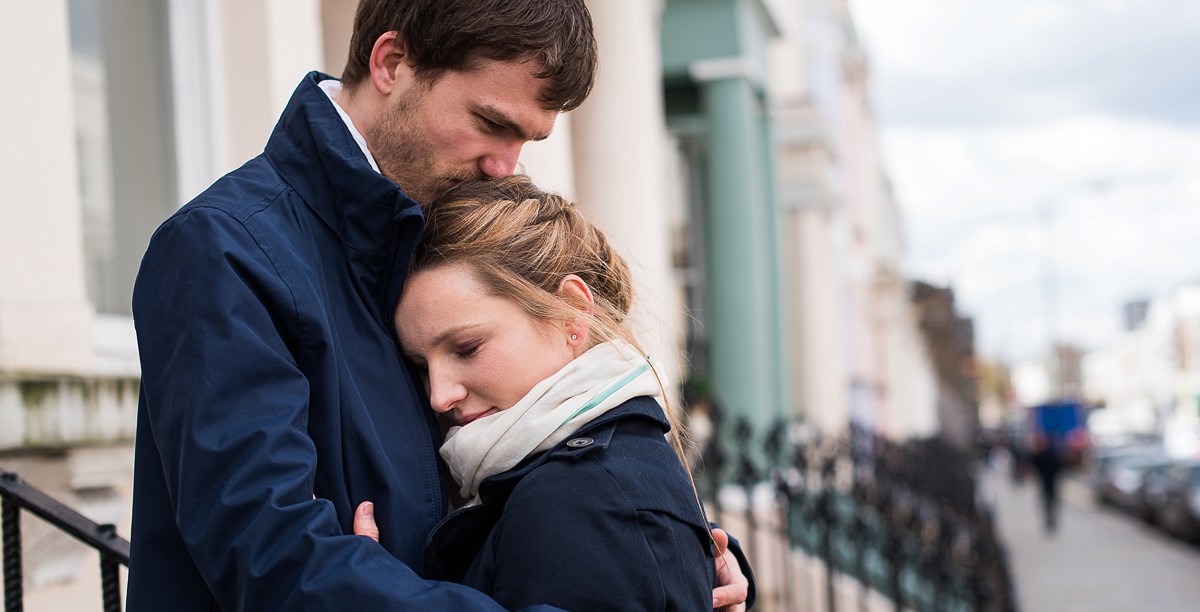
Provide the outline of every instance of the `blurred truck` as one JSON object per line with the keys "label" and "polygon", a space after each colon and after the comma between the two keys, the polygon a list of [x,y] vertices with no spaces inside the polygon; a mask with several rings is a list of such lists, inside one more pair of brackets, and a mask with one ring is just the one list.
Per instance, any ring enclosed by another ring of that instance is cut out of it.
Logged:
{"label": "blurred truck", "polygon": [[1084,453],[1090,445],[1087,424],[1088,407],[1077,401],[1059,401],[1040,404],[1031,407],[1027,416],[1027,426],[1035,445],[1048,444],[1057,451],[1064,465],[1069,466],[1078,466]]}

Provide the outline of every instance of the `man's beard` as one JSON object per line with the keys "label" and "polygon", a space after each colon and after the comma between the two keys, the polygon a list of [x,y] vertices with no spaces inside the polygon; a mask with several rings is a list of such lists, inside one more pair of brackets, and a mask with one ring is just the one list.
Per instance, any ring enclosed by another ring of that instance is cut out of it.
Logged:
{"label": "man's beard", "polygon": [[425,90],[415,87],[406,93],[393,105],[367,131],[368,142],[374,146],[376,160],[383,175],[399,185],[406,194],[422,205],[426,205],[444,193],[459,182],[483,177],[479,172],[455,172],[439,171],[434,162],[434,146],[417,127],[415,110],[420,103]]}

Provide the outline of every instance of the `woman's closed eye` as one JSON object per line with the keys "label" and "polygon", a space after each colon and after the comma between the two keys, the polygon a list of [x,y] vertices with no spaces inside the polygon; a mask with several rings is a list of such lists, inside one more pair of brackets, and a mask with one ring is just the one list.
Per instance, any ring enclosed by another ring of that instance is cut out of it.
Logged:
{"label": "woman's closed eye", "polygon": [[455,351],[455,356],[461,359],[466,359],[475,355],[478,351],[483,342],[479,341],[472,341],[458,346]]}

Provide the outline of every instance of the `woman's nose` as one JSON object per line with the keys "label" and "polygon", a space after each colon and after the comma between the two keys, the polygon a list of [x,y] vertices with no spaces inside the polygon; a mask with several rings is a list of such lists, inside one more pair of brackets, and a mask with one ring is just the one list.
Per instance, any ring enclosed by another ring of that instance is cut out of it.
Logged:
{"label": "woman's nose", "polygon": [[462,401],[466,396],[465,387],[444,372],[438,370],[431,366],[429,370],[429,391],[431,407],[437,412],[442,413],[452,410],[458,402]]}

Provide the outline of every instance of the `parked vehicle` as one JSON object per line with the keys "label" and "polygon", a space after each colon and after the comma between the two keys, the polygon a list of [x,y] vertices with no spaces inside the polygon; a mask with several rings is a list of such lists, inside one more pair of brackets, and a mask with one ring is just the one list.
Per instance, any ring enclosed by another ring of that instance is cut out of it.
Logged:
{"label": "parked vehicle", "polygon": [[[1140,461],[1148,461],[1161,458],[1164,454],[1160,445],[1136,445],[1093,449],[1088,461],[1092,489],[1098,501],[1103,504],[1122,505],[1140,484],[1140,476],[1134,466]],[[1119,485],[1116,481],[1118,469],[1122,470]]]}
{"label": "parked vehicle", "polygon": [[1148,454],[1134,453],[1114,456],[1107,464],[1106,475],[1102,480],[1102,485],[1096,491],[1097,499],[1102,503],[1133,512],[1138,502],[1143,482],[1149,470],[1156,465],[1162,464],[1167,461],[1156,451],[1152,451]]}
{"label": "parked vehicle", "polygon": [[1134,497],[1131,511],[1147,524],[1156,524],[1158,520],[1158,514],[1165,500],[1166,495],[1168,470],[1177,460],[1161,459],[1147,464]]}
{"label": "parked vehicle", "polygon": [[1200,544],[1200,459],[1190,459],[1175,463],[1168,467],[1165,497],[1161,508],[1157,514],[1158,522],[1164,530],[1185,540]]}

